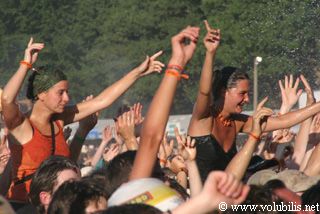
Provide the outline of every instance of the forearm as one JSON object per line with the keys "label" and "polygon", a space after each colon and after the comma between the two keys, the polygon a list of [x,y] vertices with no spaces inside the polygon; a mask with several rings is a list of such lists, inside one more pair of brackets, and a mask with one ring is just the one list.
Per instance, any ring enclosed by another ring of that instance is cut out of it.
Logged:
{"label": "forearm", "polygon": [[138,148],[138,143],[136,137],[132,136],[134,137],[128,138],[124,138],[124,141],[126,146],[128,150],[137,150]]}
{"label": "forearm", "polygon": [[177,173],[176,179],[179,184],[185,189],[187,189],[187,184],[188,180],[187,179],[187,175],[185,171],[181,171]]}
{"label": "forearm", "polygon": [[197,120],[202,118],[206,116],[209,112],[209,107],[211,103],[212,96],[211,91],[212,87],[213,71],[213,65],[215,53],[211,53],[207,52],[205,58],[204,64],[202,70],[200,80],[199,89],[196,102],[193,110],[192,117]]}
{"label": "forearm", "polygon": [[135,81],[139,78],[139,72],[136,68],[132,70],[122,78],[107,88],[98,95],[95,99],[99,102],[101,106],[100,108],[102,109],[107,107],[110,105],[125,92],[128,88],[132,86]]}
{"label": "forearm", "polygon": [[191,161],[188,161],[186,162],[189,175],[190,193],[191,197],[193,197],[197,195],[201,192],[202,188],[202,184],[200,176],[197,165],[195,160]]}
{"label": "forearm", "polygon": [[[130,176],[130,180],[147,177],[150,177],[156,160],[158,150],[164,134],[166,125],[169,115],[174,96],[178,82],[178,78],[173,76],[165,75],[151,103],[145,120],[143,124],[141,136],[139,149],[138,149],[131,175]],[[169,64],[176,64],[172,59]]]}
{"label": "forearm", "polygon": [[312,121],[312,119],[311,117],[309,118],[303,122],[302,122],[296,138],[294,146],[294,152],[292,157],[292,161],[297,165],[300,166],[301,163],[306,152],[308,142],[309,138],[309,132]]}
{"label": "forearm", "polygon": [[95,113],[104,109],[111,105],[114,101],[120,97],[128,88],[132,86],[135,81],[139,78],[139,71],[136,69],[134,69],[131,71],[122,78],[105,89],[97,96],[91,100],[87,102],[78,103],[78,104],[68,111],[65,111],[65,114],[63,115],[63,119],[65,122],[65,124],[76,122],[86,117],[91,114]]}
{"label": "forearm", "polygon": [[25,78],[27,74],[28,70],[27,66],[22,64],[23,65],[20,65],[17,71],[11,78],[6,85],[3,90],[2,97],[2,103],[8,104],[13,103],[14,103],[17,96]]}
{"label": "forearm", "polygon": [[98,163],[101,158],[106,146],[108,142],[106,141],[101,141],[101,142],[97,150],[92,158],[91,163],[92,167],[95,167],[97,163]]}
{"label": "forearm", "polygon": [[303,157],[303,159],[299,167],[299,171],[303,171],[305,170],[309,160],[315,148],[315,146],[313,145],[308,145],[307,148],[307,150]]}
{"label": "forearm", "polygon": [[71,155],[71,159],[76,162],[77,162],[79,156],[83,145],[85,141],[86,137],[90,130],[89,131],[78,128],[78,129],[73,138],[71,142],[69,147],[70,149]]}
{"label": "forearm", "polygon": [[320,159],[319,161],[320,153],[320,144],[318,144],[314,149],[311,155],[304,171],[305,174],[309,176],[314,176],[319,175],[320,171]]}
{"label": "forearm", "polygon": [[257,140],[251,136],[249,136],[248,140],[238,153],[236,154],[230,162],[225,170],[225,172],[232,174],[239,180],[241,180],[243,177],[246,171],[250,161],[252,157],[252,155],[256,148],[257,144]]}
{"label": "forearm", "polygon": [[213,68],[214,64],[215,52],[214,53],[206,52],[205,59],[201,74],[199,88],[199,93],[206,96],[210,96],[211,94],[213,76]]}
{"label": "forearm", "polygon": [[264,131],[273,131],[279,129],[288,128],[300,123],[306,119],[312,116],[320,111],[320,101],[316,103],[311,105],[295,111],[292,111],[286,114],[276,117],[269,117],[266,127]]}

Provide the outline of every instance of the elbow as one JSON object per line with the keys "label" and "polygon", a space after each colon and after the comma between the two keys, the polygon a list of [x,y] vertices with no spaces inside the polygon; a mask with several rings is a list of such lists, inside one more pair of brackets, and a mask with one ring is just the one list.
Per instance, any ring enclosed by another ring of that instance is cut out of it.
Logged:
{"label": "elbow", "polygon": [[1,96],[1,104],[3,105],[12,103],[13,101],[4,91]]}

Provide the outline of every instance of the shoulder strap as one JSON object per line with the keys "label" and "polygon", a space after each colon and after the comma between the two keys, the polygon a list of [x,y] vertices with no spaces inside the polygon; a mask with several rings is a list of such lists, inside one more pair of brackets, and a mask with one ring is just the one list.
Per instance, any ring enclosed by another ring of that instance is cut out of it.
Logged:
{"label": "shoulder strap", "polygon": [[52,145],[51,151],[51,155],[54,155],[55,153],[55,137],[54,124],[51,120],[50,122],[51,130]]}

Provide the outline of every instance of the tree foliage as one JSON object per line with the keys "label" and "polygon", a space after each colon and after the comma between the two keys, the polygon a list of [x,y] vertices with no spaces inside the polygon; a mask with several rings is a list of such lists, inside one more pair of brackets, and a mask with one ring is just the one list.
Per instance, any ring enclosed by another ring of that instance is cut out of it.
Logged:
{"label": "tree foliage", "polygon": [[[222,35],[222,40],[216,62],[216,68],[228,65],[240,67],[251,74],[255,56],[263,56],[263,61],[259,66],[259,97],[272,94],[279,94],[277,80],[285,74],[292,73],[304,73],[315,88],[316,78],[319,74],[319,49],[320,3],[316,0],[279,0],[273,1],[259,0],[197,0],[181,1],[157,0],[151,1],[125,0],[58,0],[52,1],[13,0],[0,2],[0,76],[0,85],[4,85],[17,68],[28,40],[32,36],[38,41],[44,41],[46,46],[41,54],[37,65],[50,64],[63,67],[71,83],[70,91],[74,102],[78,102],[89,94],[97,95],[103,89],[114,82],[140,63],[146,56],[154,53],[161,49],[165,51],[161,59],[165,63],[170,55],[170,37],[187,25],[197,25],[202,27],[201,38],[206,34],[202,21],[206,17],[213,26],[221,29]],[[191,75],[191,79],[180,84],[172,113],[191,113],[197,90],[200,73],[205,51],[200,39],[198,47],[193,60],[186,69]],[[160,80],[161,75],[153,75],[139,80],[105,115],[112,116],[119,105],[139,101],[147,105],[151,100]],[[275,96],[270,105],[274,108],[279,107],[279,97]]]}

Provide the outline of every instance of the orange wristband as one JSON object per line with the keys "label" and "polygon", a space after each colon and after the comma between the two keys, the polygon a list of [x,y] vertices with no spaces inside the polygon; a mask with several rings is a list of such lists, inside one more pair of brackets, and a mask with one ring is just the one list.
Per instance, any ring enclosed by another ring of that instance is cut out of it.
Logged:
{"label": "orange wristband", "polygon": [[166,75],[173,76],[178,78],[179,81],[180,79],[180,73],[179,72],[175,70],[171,70],[167,69],[166,71]]}
{"label": "orange wristband", "polygon": [[22,65],[26,65],[28,69],[31,69],[32,68],[32,64],[22,60],[23,61],[20,61],[21,66]]}
{"label": "orange wristband", "polygon": [[259,141],[260,139],[260,137],[258,137],[252,133],[251,132],[247,134],[252,137],[256,140]]}
{"label": "orange wristband", "polygon": [[165,166],[167,161],[163,159],[159,159],[159,162],[164,164]]}

